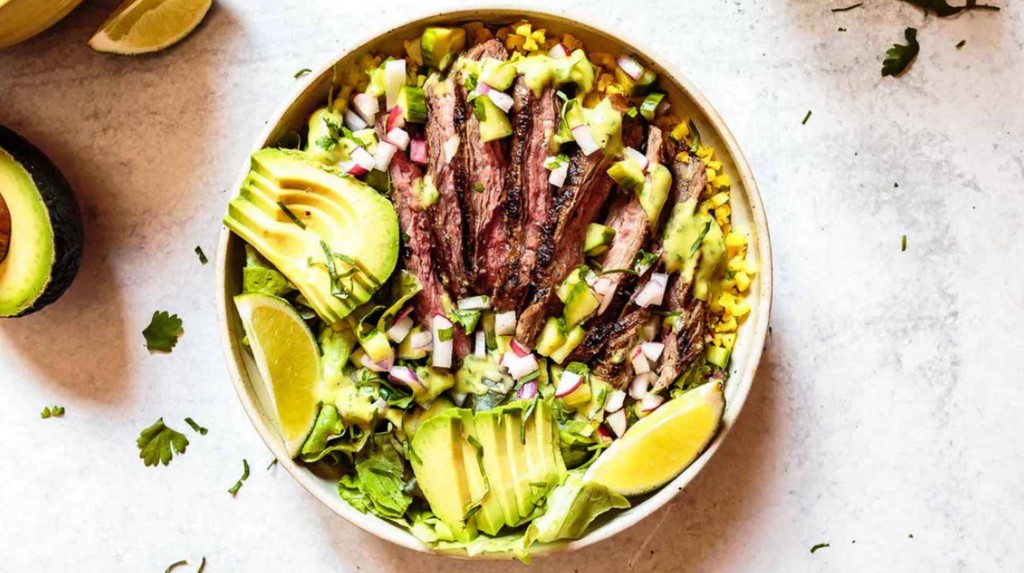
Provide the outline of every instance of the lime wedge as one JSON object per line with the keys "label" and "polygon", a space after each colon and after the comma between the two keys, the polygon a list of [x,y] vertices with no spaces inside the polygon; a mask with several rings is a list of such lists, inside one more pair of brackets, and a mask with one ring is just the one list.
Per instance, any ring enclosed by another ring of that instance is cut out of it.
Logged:
{"label": "lime wedge", "polygon": [[125,0],[105,22],[87,44],[96,51],[125,55],[141,54],[162,50],[181,40],[200,24],[211,6],[213,0]]}
{"label": "lime wedge", "polygon": [[317,389],[321,375],[319,349],[313,335],[299,314],[284,300],[273,296],[257,294],[235,296],[235,302],[255,360],[268,394],[272,398],[279,428],[289,454],[294,457],[312,428],[318,413]]}
{"label": "lime wedge", "polygon": [[724,411],[725,402],[721,382],[715,382],[702,385],[666,403],[649,415],[639,420],[603,453],[585,475],[586,479],[599,483],[622,495],[629,496],[647,493],[663,485],[678,475],[700,455],[717,431]]}

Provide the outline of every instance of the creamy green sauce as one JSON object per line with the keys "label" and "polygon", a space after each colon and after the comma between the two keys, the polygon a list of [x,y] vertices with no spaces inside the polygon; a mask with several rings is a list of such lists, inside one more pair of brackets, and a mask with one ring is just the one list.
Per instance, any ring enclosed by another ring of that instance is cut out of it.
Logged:
{"label": "creamy green sauce", "polygon": [[680,272],[684,278],[693,281],[693,291],[696,298],[706,300],[721,288],[719,283],[724,274],[726,258],[726,249],[724,237],[721,229],[711,216],[696,213],[697,200],[693,199],[675,206],[663,231],[664,243],[663,261],[669,273]]}
{"label": "creamy green sauce", "polygon": [[672,183],[672,176],[668,168],[660,164],[653,164],[648,167],[650,174],[639,193],[639,201],[647,216],[649,227],[654,231]]}
{"label": "creamy green sauce", "polygon": [[549,86],[556,87],[571,83],[577,85],[578,93],[585,94],[593,89],[595,78],[595,68],[582,50],[578,49],[565,58],[556,59],[544,54],[536,54],[524,56],[518,53],[508,60],[501,60],[493,58],[484,58],[480,60],[461,58],[456,65],[457,68],[496,89],[504,91],[510,87],[518,74],[523,74],[526,85],[539,97],[544,89]]}

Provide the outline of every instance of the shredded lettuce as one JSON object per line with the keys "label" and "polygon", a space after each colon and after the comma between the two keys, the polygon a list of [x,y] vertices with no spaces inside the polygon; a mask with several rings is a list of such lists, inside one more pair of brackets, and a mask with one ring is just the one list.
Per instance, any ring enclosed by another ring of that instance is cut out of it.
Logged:
{"label": "shredded lettuce", "polygon": [[344,476],[339,482],[339,494],[354,507],[363,513],[370,512],[386,518],[399,520],[403,519],[413,500],[408,492],[410,484],[405,480],[405,470],[402,458],[387,434],[376,434],[368,447],[356,455],[355,473]]}
{"label": "shredded lettuce", "polygon": [[530,524],[524,537],[524,547],[528,549],[533,542],[548,543],[562,539],[575,539],[584,535],[589,525],[600,515],[612,509],[625,509],[631,506],[626,498],[602,485],[594,482],[584,480],[582,472],[571,472],[565,482],[552,490],[547,497],[547,511]]}

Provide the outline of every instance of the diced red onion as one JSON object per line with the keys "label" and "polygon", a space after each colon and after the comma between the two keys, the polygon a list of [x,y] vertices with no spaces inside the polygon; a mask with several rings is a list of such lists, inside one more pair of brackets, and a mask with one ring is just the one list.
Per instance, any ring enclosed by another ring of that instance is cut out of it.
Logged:
{"label": "diced red onion", "polygon": [[355,177],[360,177],[366,174],[369,170],[365,168],[357,162],[353,160],[343,161],[339,166],[344,172]]}
{"label": "diced red onion", "polygon": [[615,390],[609,394],[604,407],[605,411],[611,413],[621,410],[624,404],[627,394],[620,390]]}
{"label": "diced red onion", "polygon": [[492,90],[491,86],[483,82],[478,82],[478,83],[475,89],[477,95],[488,95]]}
{"label": "diced red onion", "polygon": [[617,287],[615,281],[610,278],[601,276],[595,280],[593,287],[595,293],[601,301],[598,311],[598,315],[603,314],[609,307],[614,298]]}
{"label": "diced red onion", "polygon": [[645,395],[647,395],[650,385],[657,381],[658,375],[652,372],[647,372],[636,376],[631,383],[629,389],[629,396],[636,400],[642,400]]}
{"label": "diced red onion", "polygon": [[516,314],[514,310],[498,313],[495,317],[495,333],[498,335],[513,335],[516,330]]}
{"label": "diced red onion", "polygon": [[515,380],[519,380],[526,377],[535,372],[539,369],[539,364],[534,355],[518,356],[513,352],[509,351],[504,354],[501,362],[509,371],[510,376]]}
{"label": "diced red onion", "polygon": [[378,143],[374,154],[375,168],[380,171],[386,171],[393,157],[397,150],[397,147],[392,144],[384,141]]}
{"label": "diced red onion", "polygon": [[449,163],[455,156],[458,152],[460,146],[461,140],[458,135],[453,135],[443,144],[443,149],[445,157],[445,164]]}
{"label": "diced red onion", "polygon": [[575,141],[578,145],[582,153],[587,156],[599,150],[600,148],[593,135],[589,127],[585,125],[580,125],[570,130]]}
{"label": "diced red onion", "polygon": [[367,125],[371,125],[375,123],[376,114],[380,111],[378,98],[372,95],[365,93],[355,94],[353,101],[353,106],[360,117],[365,121]]}
{"label": "diced red onion", "polygon": [[530,399],[535,397],[538,392],[537,382],[534,380],[525,383],[517,390],[517,398],[522,399]]}
{"label": "diced red onion", "polygon": [[647,158],[644,154],[637,150],[631,147],[627,147],[624,152],[626,158],[635,162],[640,165],[641,170],[645,170],[647,168],[648,162]]}
{"label": "diced red onion", "polygon": [[652,273],[650,278],[647,282],[636,295],[634,301],[637,305],[644,308],[661,305],[663,301],[667,284],[668,275],[663,273]]}
{"label": "diced red onion", "polygon": [[454,335],[452,322],[442,315],[435,315],[432,320],[432,343],[433,343],[431,363],[433,367],[440,368],[451,368],[452,364],[453,348],[453,336],[449,336],[447,340],[442,340],[440,332],[444,330],[449,330],[452,335]]}
{"label": "diced red onion", "polygon": [[510,346],[511,350],[515,353],[515,355],[521,358],[529,355],[531,352],[530,350],[514,339],[510,340]]}
{"label": "diced red onion", "polygon": [[415,350],[432,350],[433,344],[433,338],[431,332],[422,331],[411,334],[410,343],[411,347]]}
{"label": "diced red onion", "polygon": [[490,89],[487,93],[487,97],[499,108],[507,114],[515,102],[512,97],[507,94],[496,89]]}
{"label": "diced red onion", "polygon": [[386,109],[392,109],[397,103],[399,93],[401,88],[406,83],[406,62],[403,58],[402,60],[390,60],[384,63],[384,80],[386,100]]}
{"label": "diced red onion", "polygon": [[641,410],[645,412],[650,412],[656,409],[664,402],[665,398],[659,395],[651,393],[647,393],[641,401]]}
{"label": "diced red onion", "polygon": [[560,189],[563,186],[567,177],[568,168],[568,164],[563,163],[558,167],[550,171],[548,183]]}
{"label": "diced red onion", "polygon": [[573,372],[565,371],[562,374],[556,389],[555,397],[564,397],[570,394],[578,388],[582,384],[583,380],[582,376]]}
{"label": "diced red onion", "polygon": [[352,151],[351,156],[352,160],[368,171],[374,169],[376,162],[374,156],[370,154],[367,150],[361,147],[357,147]]}
{"label": "diced red onion", "polygon": [[621,438],[627,429],[628,423],[626,413],[624,409],[621,409],[608,415],[605,420],[608,425],[617,437]]}
{"label": "diced red onion", "polygon": [[476,296],[465,298],[458,301],[457,305],[460,310],[484,310],[489,309],[491,305],[489,296],[483,295]]}
{"label": "diced red onion", "polygon": [[562,59],[568,57],[568,53],[565,47],[560,43],[555,45],[549,50],[548,54],[551,58],[556,59]]}
{"label": "diced red onion", "polygon": [[409,133],[400,127],[397,127],[390,130],[385,134],[384,139],[387,142],[393,145],[397,148],[404,151],[408,148],[410,141]]}
{"label": "diced red onion", "polygon": [[386,372],[392,367],[394,360],[393,352],[389,357],[379,362],[374,362],[368,355],[363,354],[360,361],[362,365],[369,370],[376,372]]}
{"label": "diced red onion", "polygon": [[646,357],[639,346],[638,346],[633,349],[630,357],[633,368],[634,374],[642,374],[649,373],[651,370],[649,363]]}
{"label": "diced red onion", "polygon": [[649,362],[656,363],[660,358],[663,352],[665,345],[659,342],[644,342],[639,347]]}
{"label": "diced red onion", "polygon": [[413,390],[415,387],[424,388],[424,385],[418,376],[412,368],[405,366],[393,366],[389,371],[389,380],[403,384]]}
{"label": "diced red onion", "polygon": [[389,132],[395,129],[399,129],[404,128],[406,122],[405,121],[403,110],[400,106],[396,105],[390,109],[386,125],[387,132]]}
{"label": "diced red onion", "polygon": [[484,330],[479,330],[475,333],[474,350],[474,355],[478,357],[485,357],[487,352],[486,341],[486,336]]}
{"label": "diced red onion", "polygon": [[347,110],[344,116],[344,122],[345,126],[354,131],[365,129],[368,125],[359,115],[352,110]]}
{"label": "diced red onion", "polygon": [[391,327],[387,331],[387,336],[395,343],[400,344],[409,334],[414,326],[414,322],[411,317],[405,316],[395,321]]}
{"label": "diced red onion", "polygon": [[418,137],[411,139],[409,144],[410,148],[410,159],[414,162],[421,164],[426,164],[428,160],[427,157],[427,142],[423,139]]}
{"label": "diced red onion", "polygon": [[619,55],[616,59],[619,68],[623,70],[631,79],[638,80],[643,76],[645,69],[635,59],[627,55]]}

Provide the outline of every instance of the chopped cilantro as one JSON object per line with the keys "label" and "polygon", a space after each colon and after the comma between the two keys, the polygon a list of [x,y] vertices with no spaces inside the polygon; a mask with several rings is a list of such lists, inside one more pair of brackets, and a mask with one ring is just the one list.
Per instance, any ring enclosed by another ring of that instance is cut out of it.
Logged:
{"label": "chopped cilantro", "polygon": [[696,153],[701,143],[701,136],[695,124],[691,118],[688,122],[689,130],[693,137],[693,142],[691,146],[690,153]]}
{"label": "chopped cilantro", "polygon": [[153,314],[150,324],[144,329],[142,333],[146,341],[146,346],[150,352],[171,352],[184,332],[182,320],[176,315],[172,315],[165,311],[158,311]]}
{"label": "chopped cilantro", "polygon": [[908,533],[908,538],[909,538],[913,539],[914,537],[914,536],[911,532],[909,535]]}
{"label": "chopped cilantro", "polygon": [[266,468],[267,472],[268,471],[272,468],[278,464],[278,459],[274,458],[268,465]]}
{"label": "chopped cilantro", "polygon": [[955,15],[962,11],[978,9],[981,10],[1000,11],[999,7],[990,5],[978,4],[976,0],[967,0],[964,6],[951,6],[947,0],[903,0],[906,2],[912,4],[921,8],[926,14],[930,11],[940,17],[947,17]]}
{"label": "chopped cilantro", "polygon": [[208,433],[208,429],[201,426],[197,423],[190,417],[186,417],[185,421],[193,430],[201,435],[205,435]]}
{"label": "chopped cilantro", "polygon": [[250,471],[249,465],[247,460],[243,459],[243,473],[241,477],[228,491],[232,496],[236,495],[239,490],[242,486],[244,481],[248,479]]}
{"label": "chopped cilantro", "polygon": [[908,27],[904,32],[907,43],[906,45],[896,44],[886,52],[886,57],[883,61],[882,68],[882,76],[898,76],[903,73],[919,53],[920,47],[916,37],[917,33],[917,29]]}
{"label": "chopped cilantro", "polygon": [[161,417],[153,424],[142,431],[137,441],[137,445],[140,451],[139,457],[143,460],[146,466],[168,465],[172,459],[174,454],[184,454],[189,443],[188,439],[182,434],[166,426]]}
{"label": "chopped cilantro", "polygon": [[174,569],[180,566],[183,566],[188,564],[186,560],[181,560],[171,564],[171,565],[166,568],[164,573],[169,573]]}
{"label": "chopped cilantro", "polygon": [[839,27],[838,30],[840,32],[845,32],[848,30],[844,27]]}
{"label": "chopped cilantro", "polygon": [[802,121],[802,125],[806,125],[812,114],[812,110],[808,110]]}
{"label": "chopped cilantro", "polygon": [[907,248],[907,236],[903,234],[901,242],[901,252],[905,252]]}
{"label": "chopped cilantro", "polygon": [[302,229],[306,229],[305,223],[296,216],[294,212],[290,210],[290,208],[280,201],[278,201],[277,204],[290,220]]}
{"label": "chopped cilantro", "polygon": [[825,548],[830,547],[830,543],[819,543],[810,548],[810,553],[812,554],[821,549]]}
{"label": "chopped cilantro", "polygon": [[206,265],[209,261],[203,250],[200,246],[196,246],[194,251],[198,257],[201,264]]}
{"label": "chopped cilantro", "polygon": [[483,184],[478,182],[474,182],[473,187],[474,191],[479,192],[483,192],[485,188]]}
{"label": "chopped cilantro", "polygon": [[294,74],[294,78],[297,79],[304,76],[305,75],[310,74],[312,70],[308,68],[303,68]]}
{"label": "chopped cilantro", "polygon": [[960,50],[966,43],[966,40],[962,40],[955,45],[956,49]]}
{"label": "chopped cilantro", "polygon": [[205,556],[203,556],[199,567],[197,571],[197,573],[203,573],[204,570],[206,565],[206,561]]}
{"label": "chopped cilantro", "polygon": [[899,188],[899,186],[898,182],[894,182],[893,187],[895,188]]}
{"label": "chopped cilantro", "polygon": [[690,248],[689,257],[693,257],[697,252],[710,229],[712,222],[710,218]]}
{"label": "chopped cilantro", "polygon": [[849,6],[838,8],[832,8],[830,12],[837,13],[850,11],[863,6],[863,2],[855,4]]}

